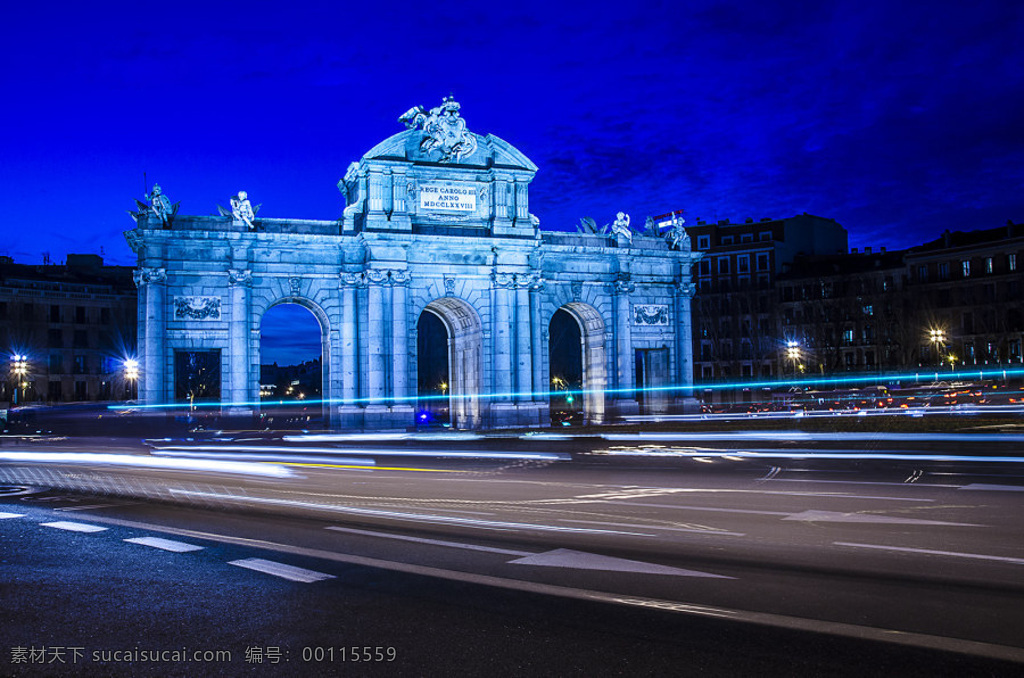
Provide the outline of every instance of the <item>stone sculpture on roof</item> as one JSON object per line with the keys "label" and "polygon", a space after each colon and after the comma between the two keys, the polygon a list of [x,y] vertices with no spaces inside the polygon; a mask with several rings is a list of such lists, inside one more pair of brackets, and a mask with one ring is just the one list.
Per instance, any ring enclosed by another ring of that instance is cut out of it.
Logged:
{"label": "stone sculpture on roof", "polygon": [[428,115],[422,106],[415,106],[398,118],[408,129],[421,129],[425,135],[420,145],[421,152],[428,155],[435,152],[440,154],[439,161],[443,163],[456,162],[471,155],[477,148],[476,135],[466,130],[466,121],[459,115],[460,105],[450,96],[444,98],[442,105],[431,109]]}

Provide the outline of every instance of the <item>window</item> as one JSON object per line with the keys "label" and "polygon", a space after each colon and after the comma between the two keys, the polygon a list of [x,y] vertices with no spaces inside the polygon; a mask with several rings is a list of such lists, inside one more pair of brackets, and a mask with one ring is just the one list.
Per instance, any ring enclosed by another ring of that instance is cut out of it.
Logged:
{"label": "window", "polygon": [[706,250],[710,248],[710,235],[699,235],[697,239],[697,250]]}
{"label": "window", "polygon": [[993,257],[988,257],[984,259],[985,271],[986,274],[992,274],[994,269],[993,268]]}
{"label": "window", "polygon": [[0,302],[0,319],[7,319],[7,302]]}
{"label": "window", "polygon": [[732,245],[734,242],[734,236],[725,236],[721,238],[721,245],[725,246],[726,245]]}
{"label": "window", "polygon": [[48,348],[63,348],[63,335],[62,330],[56,329],[50,329],[48,332]]}
{"label": "window", "polygon": [[62,356],[59,354],[50,354],[48,364],[48,370],[50,374],[63,374],[63,365]]}
{"label": "window", "polygon": [[699,274],[702,275],[706,275],[706,276],[711,274],[711,268],[710,261],[706,259],[702,259],[699,263]]}
{"label": "window", "polygon": [[86,308],[78,305],[75,309],[75,323],[82,324],[86,323]]}
{"label": "window", "polygon": [[721,275],[726,275],[730,273],[730,259],[727,257],[719,257],[718,260],[718,273]]}
{"label": "window", "polygon": [[57,305],[51,305],[50,310],[50,317],[49,319],[51,323],[60,323],[60,307]]}
{"label": "window", "polygon": [[30,303],[24,303],[21,308],[22,312],[22,320],[34,320],[35,310],[34,304]]}
{"label": "window", "polygon": [[75,348],[88,348],[87,332],[83,330],[74,330],[73,347]]}
{"label": "window", "polygon": [[938,276],[940,280],[948,280],[950,277],[950,268],[948,262],[941,262],[938,266]]}
{"label": "window", "polygon": [[846,344],[852,344],[854,339],[854,331],[851,327],[843,330],[843,342]]}
{"label": "window", "polygon": [[748,243],[753,241],[753,234],[743,234],[745,235],[741,235],[740,243]]}
{"label": "window", "polygon": [[62,393],[61,382],[58,380],[48,382],[48,400],[55,402],[62,400]]}
{"label": "window", "polygon": [[970,276],[970,260],[963,260],[961,263],[963,277],[966,278]]}
{"label": "window", "polygon": [[926,282],[928,278],[928,272],[927,265],[918,265],[918,280],[921,282]]}
{"label": "window", "polygon": [[75,400],[80,401],[87,400],[87,390],[85,381],[75,381]]}
{"label": "window", "polygon": [[865,305],[863,308],[864,315],[871,316],[873,315],[873,306],[871,305]]}
{"label": "window", "polygon": [[965,334],[972,334],[974,331],[973,318],[973,314],[970,312],[965,312],[962,316],[962,329]]}
{"label": "window", "polygon": [[101,310],[101,324],[105,325],[109,325],[111,321],[111,313],[109,308],[103,307]]}
{"label": "window", "polygon": [[765,271],[769,270],[770,261],[768,253],[757,253],[756,265],[758,271]]}
{"label": "window", "polygon": [[965,354],[965,359],[973,363],[976,362],[975,349],[973,342],[968,342],[964,344]]}
{"label": "window", "polygon": [[737,257],[737,273],[748,273],[750,269],[749,268],[750,261],[749,260],[749,255],[745,255]]}
{"label": "window", "polygon": [[87,373],[87,365],[86,356],[82,355],[75,355],[74,358],[74,374],[83,374]]}
{"label": "window", "polygon": [[762,241],[770,241],[772,240],[772,236],[771,232],[763,232],[759,234],[759,240]]}
{"label": "window", "polygon": [[1008,270],[1012,272],[1017,270],[1016,262],[1017,260],[1015,252],[1014,254],[1007,254],[1007,260]]}

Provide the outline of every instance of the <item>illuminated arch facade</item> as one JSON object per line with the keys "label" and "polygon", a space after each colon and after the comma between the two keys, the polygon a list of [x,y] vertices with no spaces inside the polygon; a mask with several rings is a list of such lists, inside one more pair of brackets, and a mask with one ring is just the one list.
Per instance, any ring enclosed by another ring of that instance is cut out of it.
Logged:
{"label": "illuminated arch facade", "polygon": [[[690,304],[694,289],[689,272],[700,255],[655,235],[542,231],[528,208],[528,188],[538,168],[519,151],[497,137],[463,132],[474,142],[447,153],[430,142],[430,130],[413,128],[387,139],[350,166],[339,186],[348,204],[340,221],[255,218],[253,226],[239,218],[176,215],[166,224],[152,212],[137,215],[137,228],[125,234],[138,257],[139,343],[142,368],[140,396],[148,405],[180,401],[175,368],[181,354],[200,352],[219,365],[220,401],[229,413],[252,411],[259,398],[259,328],[265,310],[279,303],[297,303],[313,311],[322,328],[325,404],[332,426],[380,429],[413,427],[417,392],[416,326],[422,312],[439,316],[448,331],[451,409],[455,425],[464,429],[548,425],[548,326],[557,309],[567,310],[581,327],[586,418],[597,423],[638,412],[645,402],[649,412],[681,408],[692,387]],[[660,397],[643,399],[637,387],[662,388]]]}

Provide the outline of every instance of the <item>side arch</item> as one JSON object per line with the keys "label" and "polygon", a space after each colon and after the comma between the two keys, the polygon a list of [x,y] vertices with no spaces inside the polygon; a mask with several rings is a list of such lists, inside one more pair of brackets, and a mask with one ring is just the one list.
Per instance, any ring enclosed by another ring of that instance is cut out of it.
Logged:
{"label": "side arch", "polygon": [[330,420],[330,408],[326,405],[339,396],[333,392],[333,381],[331,377],[331,368],[334,351],[331,339],[332,335],[329,315],[320,304],[313,300],[302,296],[291,295],[274,298],[267,303],[254,304],[252,321],[258,337],[255,353],[257,360],[255,361],[253,378],[255,382],[251,387],[258,395],[259,391],[260,369],[263,362],[262,356],[263,348],[262,326],[265,315],[273,308],[287,304],[297,305],[311,312],[320,327],[321,359],[321,405],[325,426]]}
{"label": "side arch", "polygon": [[[563,310],[575,319],[580,327],[582,367],[582,390],[584,417],[585,423],[596,424],[604,423],[606,417],[605,402],[605,393],[607,389],[607,368],[605,342],[605,322],[596,308],[584,302],[574,301],[565,304],[554,311]],[[549,317],[548,326],[552,323]]]}

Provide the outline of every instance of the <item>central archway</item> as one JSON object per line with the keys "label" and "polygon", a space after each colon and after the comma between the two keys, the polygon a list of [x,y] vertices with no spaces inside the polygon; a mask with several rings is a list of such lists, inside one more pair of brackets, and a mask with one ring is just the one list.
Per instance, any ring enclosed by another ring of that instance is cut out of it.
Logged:
{"label": "central archway", "polygon": [[[451,296],[432,301],[423,310],[422,314],[431,314],[441,321],[447,334],[448,386],[447,390],[451,427],[461,429],[471,429],[480,427],[482,423],[480,399],[482,388],[482,324],[476,311],[466,302]],[[420,373],[430,368],[419,363],[423,356],[417,356],[418,363],[417,368]]]}

